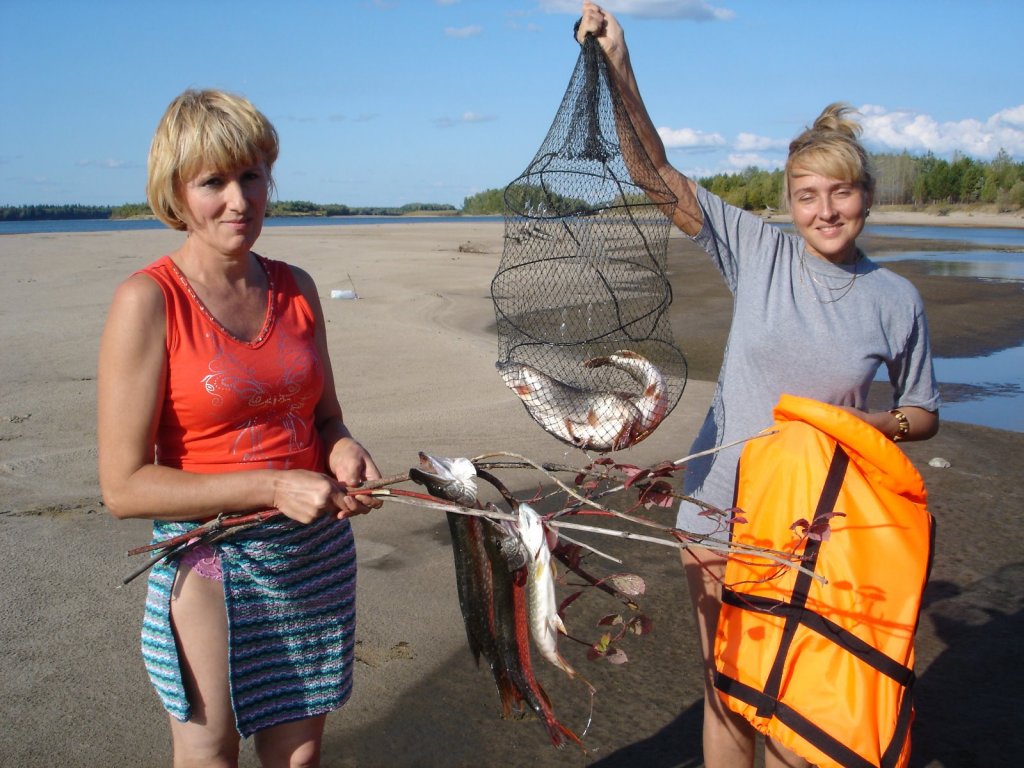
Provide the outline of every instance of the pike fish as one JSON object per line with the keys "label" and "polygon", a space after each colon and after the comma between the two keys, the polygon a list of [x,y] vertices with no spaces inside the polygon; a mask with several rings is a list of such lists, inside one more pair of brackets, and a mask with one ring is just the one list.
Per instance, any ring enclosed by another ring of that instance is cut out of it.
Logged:
{"label": "pike fish", "polygon": [[505,384],[520,397],[531,416],[549,433],[565,442],[585,450],[604,452],[624,449],[643,440],[658,426],[668,412],[669,397],[667,385],[660,371],[646,358],[631,350],[620,350],[612,354],[593,358],[583,364],[588,368],[611,366],[625,372],[642,387],[640,395],[609,391],[594,392],[570,385],[524,363],[512,362],[495,364]]}
{"label": "pike fish", "polygon": [[476,470],[472,462],[465,458],[448,459],[419,452],[420,467],[410,469],[410,478],[427,488],[430,495],[470,508],[477,506],[477,490],[475,482]]}
{"label": "pike fish", "polygon": [[[522,698],[504,668],[495,640],[497,630],[494,613],[491,566],[484,554],[484,520],[451,512],[446,514],[451,536],[458,597],[467,636],[467,642],[477,664],[483,656],[491,670],[498,688],[504,717],[509,717],[514,708],[519,708]],[[477,489],[473,478],[476,473],[474,465],[467,459],[450,459],[435,457],[419,452],[420,466],[409,470],[410,478],[427,489],[430,495],[465,507],[477,507]]]}
{"label": "pike fish", "polygon": [[[482,656],[490,669],[499,693],[503,718],[521,716],[528,706],[542,720],[553,745],[560,748],[570,741],[584,748],[580,739],[556,718],[548,696],[534,675],[530,651],[529,609],[527,595],[527,556],[513,525],[450,512],[447,516],[452,539],[458,595],[470,649],[478,665]],[[420,453],[421,466],[410,471],[410,477],[425,487],[431,495],[469,507],[480,507],[474,482],[462,460],[449,461]]]}
{"label": "pike fish", "polygon": [[508,538],[520,541],[508,522],[491,526],[492,535],[485,538],[486,549],[493,565],[494,603],[498,624],[502,629],[497,636],[498,645],[507,670],[528,705],[540,717],[554,746],[560,748],[571,741],[585,751],[582,741],[576,734],[557,719],[548,696],[534,674],[530,649],[529,565],[509,569],[502,548],[509,549]]}
{"label": "pike fish", "polygon": [[527,504],[519,502],[517,510],[518,533],[525,547],[527,558],[526,566],[529,578],[529,605],[530,631],[534,644],[541,656],[572,678],[576,677],[576,672],[560,653],[557,646],[559,634],[567,634],[563,621],[559,615],[554,582],[554,572],[545,529],[539,514]]}

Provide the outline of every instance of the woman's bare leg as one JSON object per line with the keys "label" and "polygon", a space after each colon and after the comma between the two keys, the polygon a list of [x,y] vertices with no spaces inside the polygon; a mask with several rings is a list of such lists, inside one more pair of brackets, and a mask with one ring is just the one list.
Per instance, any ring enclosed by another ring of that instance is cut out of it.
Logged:
{"label": "woman's bare leg", "polygon": [[262,766],[266,768],[317,768],[320,764],[321,744],[326,715],[320,715],[271,727],[257,732],[254,737],[254,745]]}
{"label": "woman's bare leg", "polygon": [[811,768],[811,763],[804,759],[798,756],[787,748],[771,739],[767,739],[765,753],[765,768]]}
{"label": "woman's bare leg", "polygon": [[240,740],[231,703],[228,676],[228,630],[222,582],[196,575],[188,566],[180,566],[171,599],[171,620],[177,641],[184,682],[191,706],[191,719],[183,723],[171,717],[171,726],[175,768],[207,767],[227,768],[237,765]]}
{"label": "woman's bare leg", "polygon": [[745,768],[753,765],[755,750],[755,730],[744,718],[726,707],[713,685],[715,669],[713,654],[714,640],[721,603],[721,584],[725,569],[725,558],[720,554],[702,547],[693,547],[682,551],[682,559],[699,636],[704,664],[704,681],[705,693],[704,706],[703,749],[706,768]]}

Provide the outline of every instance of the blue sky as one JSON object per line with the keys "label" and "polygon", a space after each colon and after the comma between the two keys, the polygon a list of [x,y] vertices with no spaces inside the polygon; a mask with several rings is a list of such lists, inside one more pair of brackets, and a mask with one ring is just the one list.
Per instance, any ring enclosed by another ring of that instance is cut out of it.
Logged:
{"label": "blue sky", "polygon": [[[275,173],[279,199],[367,206],[427,202],[461,205],[466,196],[508,184],[526,167],[550,126],[579,54],[570,34],[580,6],[575,0],[219,0],[0,0],[0,205],[43,203],[117,204],[144,201],[145,161],[152,132],[167,103],[186,87],[217,87],[245,94],[275,123],[283,148]],[[609,0],[606,4],[623,22],[641,90],[677,167],[692,176],[782,164],[788,141],[832,101],[846,101],[863,110],[866,143],[871,151],[930,151],[947,159],[956,151],[987,161],[1001,148],[1024,161],[1024,3],[1012,0]]]}

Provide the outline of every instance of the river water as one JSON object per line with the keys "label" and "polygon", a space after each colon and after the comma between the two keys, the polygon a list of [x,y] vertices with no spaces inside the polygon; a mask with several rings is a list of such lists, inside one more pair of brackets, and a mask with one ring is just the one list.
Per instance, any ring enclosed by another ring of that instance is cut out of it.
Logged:
{"label": "river water", "polygon": [[[0,235],[9,234],[64,233],[75,232],[128,231],[155,229],[167,229],[166,225],[155,219],[103,220],[84,219],[79,220],[25,221],[0,221]],[[381,216],[301,217],[277,217],[265,219],[264,227],[297,226],[353,226],[375,224],[416,224],[446,222],[461,222],[474,223],[503,220],[500,216],[461,216],[457,217],[435,216]]]}
{"label": "river water", "polygon": [[[967,358],[935,358],[936,375],[943,388],[942,419],[1024,432],[1024,347],[1015,347],[981,357]],[[964,250],[934,251],[872,252],[871,260],[881,263],[903,260],[920,261],[931,275],[974,278],[984,281],[1016,282],[1024,289],[1024,229],[903,226],[867,226],[865,233],[914,239],[951,240],[964,244]],[[1024,316],[1018,319],[1024,325]]]}
{"label": "river water", "polygon": [[[944,389],[942,419],[1024,432],[1024,347],[1016,347],[982,357],[968,358],[939,358],[935,360],[936,374]],[[1021,283],[1024,291],[1024,228],[1002,228],[869,225],[864,234],[911,239],[952,241],[963,245],[962,249],[935,251],[872,252],[872,259],[880,263],[909,259],[923,262],[929,274]],[[165,228],[156,220],[77,220],[66,221],[0,222],[0,235],[65,232],[127,231]],[[266,226],[355,226],[373,224],[444,223],[499,221],[501,217],[420,217],[352,216],[324,218],[315,217],[273,218],[267,220]]]}

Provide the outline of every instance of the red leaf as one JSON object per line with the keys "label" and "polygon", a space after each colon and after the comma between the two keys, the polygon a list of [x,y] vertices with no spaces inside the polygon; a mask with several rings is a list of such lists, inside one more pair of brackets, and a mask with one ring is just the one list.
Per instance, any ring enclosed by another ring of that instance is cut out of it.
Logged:
{"label": "red leaf", "polygon": [[575,570],[579,568],[582,561],[583,550],[579,545],[566,542],[560,539],[552,551],[570,568]]}
{"label": "red leaf", "polygon": [[662,477],[671,476],[681,467],[670,461],[663,461],[651,469],[652,476]]}
{"label": "red leaf", "polygon": [[672,485],[665,481],[657,481],[652,483],[641,491],[639,500],[646,505],[652,505],[665,508],[671,507],[674,503],[675,499],[672,495]]}
{"label": "red leaf", "polygon": [[610,664],[620,665],[628,662],[628,658],[624,651],[617,647],[607,651],[604,657]]}
{"label": "red leaf", "polygon": [[650,618],[645,615],[640,615],[631,619],[627,624],[627,631],[637,636],[646,635],[653,631],[653,623]]}
{"label": "red leaf", "polygon": [[625,471],[627,478],[623,484],[624,488],[629,488],[641,481],[646,479],[649,475],[650,471],[646,469],[631,468],[631,469]]}

